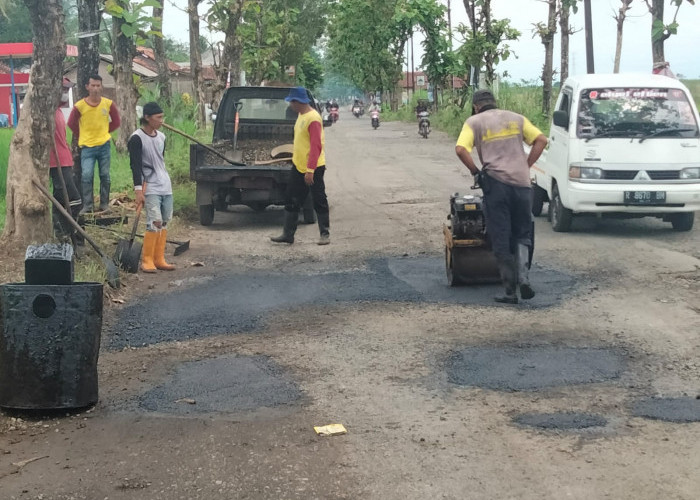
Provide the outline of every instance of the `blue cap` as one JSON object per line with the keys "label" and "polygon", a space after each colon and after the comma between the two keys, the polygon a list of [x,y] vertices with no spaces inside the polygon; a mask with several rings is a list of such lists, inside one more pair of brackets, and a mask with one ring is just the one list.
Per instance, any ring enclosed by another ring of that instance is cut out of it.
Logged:
{"label": "blue cap", "polygon": [[301,86],[299,87],[294,87],[290,89],[290,93],[284,100],[288,102],[293,101],[297,101],[301,103],[308,104],[310,101],[306,88]]}

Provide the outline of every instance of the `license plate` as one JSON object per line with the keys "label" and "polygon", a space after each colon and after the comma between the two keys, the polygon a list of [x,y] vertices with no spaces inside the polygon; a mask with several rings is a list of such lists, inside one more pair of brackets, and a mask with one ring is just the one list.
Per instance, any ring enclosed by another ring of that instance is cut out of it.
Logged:
{"label": "license plate", "polygon": [[665,203],[666,201],[666,192],[662,191],[624,191],[624,203],[631,205],[641,205]]}

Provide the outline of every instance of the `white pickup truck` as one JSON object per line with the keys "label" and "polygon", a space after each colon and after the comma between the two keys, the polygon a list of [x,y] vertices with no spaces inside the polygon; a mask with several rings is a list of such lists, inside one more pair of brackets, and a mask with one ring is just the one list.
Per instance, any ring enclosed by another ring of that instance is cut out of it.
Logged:
{"label": "white pickup truck", "polygon": [[700,210],[700,136],[698,111],[689,90],[678,80],[663,76],[643,74],[595,74],[568,78],[561,89],[553,115],[548,147],[531,171],[534,187],[533,213],[540,216],[544,202],[549,201],[549,215],[554,231],[568,232],[575,214],[592,214],[617,217],[657,217],[671,223],[676,231],[689,231],[693,228],[694,212]]}

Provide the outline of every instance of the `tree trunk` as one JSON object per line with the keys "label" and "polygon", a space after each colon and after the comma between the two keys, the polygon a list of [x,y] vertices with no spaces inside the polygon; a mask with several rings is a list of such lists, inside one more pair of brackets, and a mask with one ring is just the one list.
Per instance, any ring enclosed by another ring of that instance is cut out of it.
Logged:
{"label": "tree trunk", "polygon": [[651,5],[647,2],[652,18],[651,34],[652,52],[653,63],[665,62],[664,45],[665,40],[669,37],[669,35],[665,35],[656,39],[653,38],[654,28],[654,24],[659,22],[663,23],[664,19],[664,0],[652,0]]}
{"label": "tree trunk", "polygon": [[31,243],[44,242],[51,236],[50,210],[47,203],[32,184],[35,179],[43,185],[48,185],[48,171],[50,150],[53,143],[54,125],[53,117],[59,100],[65,53],[64,13],[61,0],[23,0],[29,11],[32,24],[34,49],[30,78],[19,122],[10,146],[7,177],[6,200],[6,221],[2,239],[4,244],[26,245]]}
{"label": "tree trunk", "polygon": [[[170,73],[166,56],[163,37],[158,35],[153,35],[152,38],[155,60],[157,67],[158,76],[157,78],[161,100],[168,104],[171,100],[172,94],[171,86]],[[160,25],[154,24],[151,30],[162,32],[164,9],[165,1],[162,7],[153,7],[153,18],[160,20]]]}
{"label": "tree trunk", "polygon": [[219,79],[217,86],[219,93],[225,89],[229,73],[230,71],[230,77],[231,85],[235,86],[239,85],[241,73],[242,46],[237,35],[237,31],[242,17],[244,0],[236,0],[229,5],[228,12],[228,22],[225,29],[225,37]]}
{"label": "tree trunk", "polygon": [[569,23],[570,11],[568,6],[562,5],[560,13],[560,40],[561,44],[560,63],[560,81],[562,85],[568,77],[569,71],[569,37],[571,33],[571,28]]}
{"label": "tree trunk", "polygon": [[[78,60],[76,88],[77,94],[77,99],[81,99],[89,95],[85,87],[90,75],[98,74],[100,61],[99,48],[99,32],[93,36],[89,36],[78,39]],[[100,28],[102,13],[100,7],[103,2],[99,0],[77,0],[79,32],[97,32]]]}
{"label": "tree trunk", "polygon": [[618,12],[614,17],[616,21],[616,46],[614,62],[614,73],[619,73],[620,65],[621,53],[623,38],[623,26],[627,15],[627,11],[630,9],[630,5],[633,0],[621,0],[622,4]]}
{"label": "tree trunk", "polygon": [[548,14],[548,21],[546,26],[540,34],[545,50],[545,62],[543,68],[542,78],[543,82],[543,93],[542,114],[546,116],[550,115],[552,93],[553,73],[553,54],[554,36],[556,33],[556,7],[557,0],[547,0],[549,5]]}
{"label": "tree trunk", "polygon": [[[121,28],[125,21],[117,17],[113,17],[113,74],[115,79],[116,93],[116,101],[121,119],[121,124],[116,144],[117,150],[122,153],[126,152],[128,139],[136,129],[136,107],[138,94],[134,82],[132,66],[136,51],[133,40],[122,33]],[[122,4],[122,7],[128,8],[128,5]]]}
{"label": "tree trunk", "polygon": [[199,45],[200,29],[200,21],[198,11],[198,6],[201,0],[188,0],[189,31],[190,49],[190,69],[193,85],[193,100],[196,104],[197,108],[197,124],[200,129],[206,128],[206,112],[204,104],[204,96],[201,71],[202,66],[201,59],[201,53]]}

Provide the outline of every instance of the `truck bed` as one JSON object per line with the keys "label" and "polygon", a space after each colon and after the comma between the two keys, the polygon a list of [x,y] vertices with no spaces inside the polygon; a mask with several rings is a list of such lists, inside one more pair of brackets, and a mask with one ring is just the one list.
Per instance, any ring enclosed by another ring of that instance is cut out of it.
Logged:
{"label": "truck bed", "polygon": [[[190,146],[190,178],[194,181],[200,181],[225,182],[233,177],[248,176],[275,176],[283,172],[287,173],[291,165],[291,160],[268,165],[255,165],[255,161],[264,161],[272,159],[269,153],[273,148],[280,145],[279,141],[260,139],[249,139],[242,143],[239,150],[242,154],[242,162],[246,166],[239,166],[228,163],[213,153],[196,144]],[[234,159],[233,146],[231,142],[227,141],[209,145],[229,158]]]}

